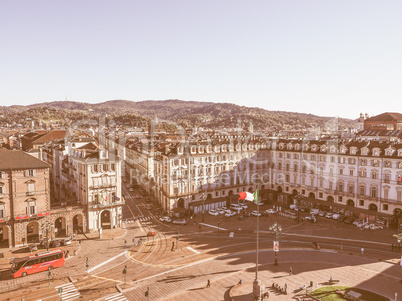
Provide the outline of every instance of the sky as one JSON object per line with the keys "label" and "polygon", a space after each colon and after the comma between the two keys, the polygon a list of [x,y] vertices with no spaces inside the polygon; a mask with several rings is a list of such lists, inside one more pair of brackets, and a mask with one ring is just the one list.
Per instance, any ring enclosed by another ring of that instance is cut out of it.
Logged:
{"label": "sky", "polygon": [[358,118],[361,112],[375,115],[385,112],[402,112],[402,0],[377,1],[365,0],[260,0],[241,1],[233,0],[159,0],[120,0],[20,1],[0,1],[0,105],[25,105],[34,103],[67,100],[94,103],[117,99],[137,101],[174,99],[233,103],[244,106],[273,110],[309,113],[324,116]]}

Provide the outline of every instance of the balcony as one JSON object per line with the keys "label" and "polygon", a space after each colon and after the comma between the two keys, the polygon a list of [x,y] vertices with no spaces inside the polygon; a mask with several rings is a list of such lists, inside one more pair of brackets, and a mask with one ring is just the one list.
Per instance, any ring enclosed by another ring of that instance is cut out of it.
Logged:
{"label": "balcony", "polygon": [[26,192],[26,194],[27,196],[31,196],[35,194],[35,191],[30,191]]}
{"label": "balcony", "polygon": [[111,188],[116,187],[116,184],[108,183],[104,183],[106,184],[95,185],[88,187],[91,189],[96,189]]}
{"label": "balcony", "polygon": [[4,194],[0,193],[0,199],[4,197]]}
{"label": "balcony", "polygon": [[122,200],[121,200],[117,202],[97,203],[99,204],[91,204],[87,207],[94,209],[97,209],[109,207],[120,206],[124,205],[126,203]]}

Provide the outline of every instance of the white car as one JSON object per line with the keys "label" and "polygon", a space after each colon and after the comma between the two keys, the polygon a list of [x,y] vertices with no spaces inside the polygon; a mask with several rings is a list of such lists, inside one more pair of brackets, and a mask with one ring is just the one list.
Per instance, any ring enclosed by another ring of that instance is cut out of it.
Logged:
{"label": "white car", "polygon": [[239,203],[240,206],[244,209],[248,209],[248,206],[244,203]]}
{"label": "white car", "polygon": [[274,214],[278,212],[274,209],[268,209],[264,211],[268,214]]}
{"label": "white car", "polygon": [[158,219],[162,222],[166,222],[167,223],[171,222],[171,218],[167,216],[164,216]]}
{"label": "white car", "polygon": [[209,214],[214,216],[218,216],[219,214],[220,213],[216,210],[212,209],[213,210],[209,210]]}
{"label": "white car", "polygon": [[230,217],[236,215],[236,213],[232,211],[230,211],[225,214],[226,217]]}
{"label": "white car", "polygon": [[261,213],[255,210],[254,211],[253,210],[251,214],[254,216],[261,216]]}
{"label": "white car", "polygon": [[333,214],[334,213],[329,212],[324,216],[327,218],[332,218]]}
{"label": "white car", "polygon": [[133,188],[129,188],[129,191],[132,192],[135,190]]}
{"label": "white car", "polygon": [[254,203],[257,205],[262,206],[265,204],[261,202],[258,203]]}
{"label": "white car", "polygon": [[218,209],[224,210],[222,211],[228,210],[228,208],[224,206]]}
{"label": "white car", "polygon": [[216,211],[220,214],[225,214],[225,211],[221,209],[217,209]]}
{"label": "white car", "polygon": [[227,209],[223,211],[226,213],[231,213],[232,211],[233,210]]}
{"label": "white car", "polygon": [[173,221],[173,225],[174,224],[186,225],[187,223],[188,222],[184,219],[180,219]]}

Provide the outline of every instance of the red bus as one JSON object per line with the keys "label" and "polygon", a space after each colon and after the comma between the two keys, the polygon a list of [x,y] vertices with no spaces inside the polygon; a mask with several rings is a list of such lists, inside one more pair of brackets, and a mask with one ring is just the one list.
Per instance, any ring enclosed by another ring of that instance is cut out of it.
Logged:
{"label": "red bus", "polygon": [[13,278],[24,277],[28,275],[43,271],[50,270],[57,267],[63,266],[65,262],[65,256],[63,250],[59,249],[56,249],[51,251],[47,251],[35,254],[28,257],[21,258],[17,258],[13,260],[11,268]]}

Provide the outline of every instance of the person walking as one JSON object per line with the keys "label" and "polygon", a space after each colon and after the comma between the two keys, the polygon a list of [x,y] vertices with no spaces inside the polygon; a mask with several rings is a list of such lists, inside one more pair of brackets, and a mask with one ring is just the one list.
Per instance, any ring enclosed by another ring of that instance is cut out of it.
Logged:
{"label": "person walking", "polygon": [[361,253],[363,256],[364,252],[364,248],[361,248]]}
{"label": "person walking", "polygon": [[207,283],[206,289],[207,288],[211,287],[210,286],[210,280],[208,278]]}
{"label": "person walking", "polygon": [[127,247],[127,240],[124,241],[124,246]]}
{"label": "person walking", "polygon": [[293,271],[291,266],[289,270],[289,275],[292,275]]}
{"label": "person walking", "polygon": [[174,251],[174,242],[173,240],[172,245],[171,251]]}

